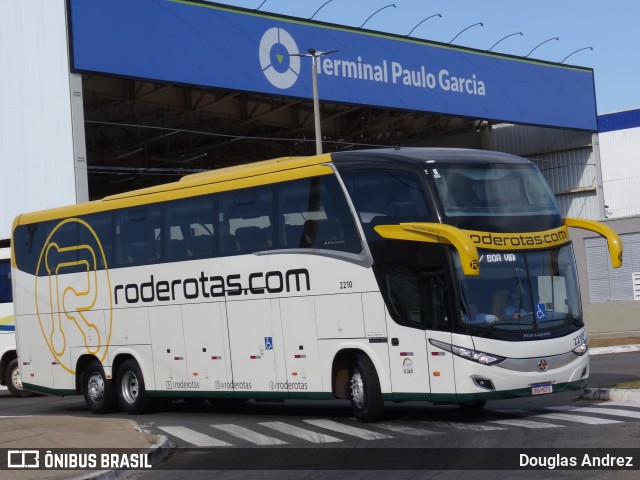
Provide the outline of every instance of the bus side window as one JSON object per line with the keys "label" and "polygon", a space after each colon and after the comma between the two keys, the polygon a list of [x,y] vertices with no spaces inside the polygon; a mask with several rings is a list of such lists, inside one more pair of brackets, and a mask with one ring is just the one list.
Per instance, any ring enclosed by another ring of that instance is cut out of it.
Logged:
{"label": "bus side window", "polygon": [[159,234],[161,230],[160,217],[160,204],[120,211],[116,214],[116,233],[117,255],[118,265],[132,265],[147,264],[159,260],[160,252],[158,247],[161,241]]}
{"label": "bus side window", "polygon": [[363,249],[353,217],[337,180],[333,175],[328,175],[284,183],[280,187],[278,208],[283,220],[283,230],[285,237],[281,247],[288,248],[307,248],[337,250],[352,253],[358,253]]}
{"label": "bus side window", "polygon": [[0,303],[12,303],[11,278],[11,272],[10,259],[0,260]]}
{"label": "bus side window", "polygon": [[216,255],[215,235],[216,225],[214,209],[214,196],[201,196],[165,203],[165,217],[164,230],[167,236],[165,257],[170,261],[194,258],[202,258],[211,257]]}
{"label": "bus side window", "polygon": [[430,208],[417,175],[409,171],[377,169],[359,169],[340,172],[362,223],[365,235],[370,240],[380,240],[379,236],[374,230],[374,226],[382,224],[397,224],[402,222],[421,221],[433,221],[435,217]]}
{"label": "bus side window", "polygon": [[246,254],[274,248],[274,230],[272,221],[274,208],[273,201],[273,185],[264,186],[226,192],[220,195],[221,229],[223,247],[226,254]]}
{"label": "bus side window", "polygon": [[445,273],[444,272],[424,273],[424,289],[423,293],[427,298],[426,304],[427,308],[426,321],[426,325],[427,329],[444,331],[448,331],[451,329],[449,299]]}
{"label": "bus side window", "polygon": [[112,220],[112,216],[110,212],[103,212],[85,216],[84,219],[90,226],[100,243],[100,246],[98,246],[94,237],[86,228],[80,228],[79,233],[78,245],[87,245],[91,248],[96,249],[95,254],[96,255],[97,269],[104,269],[105,267],[101,252],[99,251],[101,246],[105,256],[106,266],[110,267],[112,265],[113,247]]}

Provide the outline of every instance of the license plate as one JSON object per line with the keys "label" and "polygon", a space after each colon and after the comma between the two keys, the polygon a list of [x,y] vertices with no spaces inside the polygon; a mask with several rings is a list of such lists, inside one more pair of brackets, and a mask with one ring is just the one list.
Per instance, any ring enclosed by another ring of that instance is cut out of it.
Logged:
{"label": "license plate", "polygon": [[548,384],[542,384],[532,385],[532,395],[539,395],[548,394],[553,392],[553,389],[552,384],[546,383]]}

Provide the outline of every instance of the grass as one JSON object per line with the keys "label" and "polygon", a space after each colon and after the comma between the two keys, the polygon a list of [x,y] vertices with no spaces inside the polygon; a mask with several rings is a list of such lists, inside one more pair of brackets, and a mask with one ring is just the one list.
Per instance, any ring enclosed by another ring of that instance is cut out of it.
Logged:
{"label": "grass", "polygon": [[599,347],[612,346],[627,345],[640,344],[640,337],[626,337],[622,338],[589,338],[589,347]]}
{"label": "grass", "polygon": [[609,385],[605,388],[626,389],[640,389],[640,380],[636,380],[634,381],[624,382],[616,384]]}

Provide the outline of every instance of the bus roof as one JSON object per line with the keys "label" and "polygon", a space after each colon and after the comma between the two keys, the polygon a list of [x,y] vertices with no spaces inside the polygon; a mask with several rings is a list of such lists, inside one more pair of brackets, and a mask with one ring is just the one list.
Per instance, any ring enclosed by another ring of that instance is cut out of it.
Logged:
{"label": "bus roof", "polygon": [[473,149],[451,148],[431,148],[409,147],[407,148],[385,148],[374,150],[353,151],[332,153],[331,155],[335,163],[339,164],[343,161],[351,161],[366,160],[367,162],[386,161],[392,160],[422,165],[426,162],[451,163],[510,164],[532,164],[529,160],[510,154],[493,151]]}

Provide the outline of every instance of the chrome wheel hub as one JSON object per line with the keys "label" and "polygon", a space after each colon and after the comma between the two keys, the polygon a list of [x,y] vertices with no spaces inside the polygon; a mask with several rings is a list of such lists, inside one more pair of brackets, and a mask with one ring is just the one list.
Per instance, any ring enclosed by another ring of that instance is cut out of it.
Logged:
{"label": "chrome wheel hub", "polygon": [[88,394],[91,400],[97,403],[101,401],[104,396],[105,390],[104,379],[97,373],[93,373],[89,379],[87,386]]}
{"label": "chrome wheel hub", "polygon": [[350,385],[351,399],[353,403],[357,409],[362,409],[364,406],[364,387],[362,377],[358,370],[354,370],[351,377],[350,381]]}
{"label": "chrome wheel hub", "polygon": [[122,395],[125,401],[130,404],[135,403],[138,397],[139,393],[139,383],[136,375],[129,371],[124,374],[121,381],[121,385]]}

